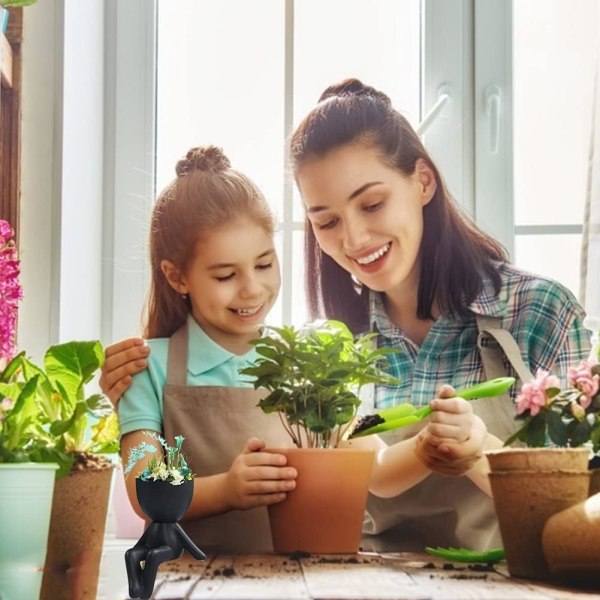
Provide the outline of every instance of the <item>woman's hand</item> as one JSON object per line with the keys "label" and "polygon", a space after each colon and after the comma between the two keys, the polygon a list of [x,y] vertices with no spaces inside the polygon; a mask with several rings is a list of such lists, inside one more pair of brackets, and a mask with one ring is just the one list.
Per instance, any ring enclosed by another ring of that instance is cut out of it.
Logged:
{"label": "woman's hand", "polygon": [[247,509],[257,506],[278,503],[285,499],[286,493],[294,489],[297,472],[294,468],[285,466],[287,459],[282,455],[263,451],[266,443],[256,438],[249,439],[241,453],[235,458],[231,467],[226,475],[226,485],[230,509]]}
{"label": "woman's hand", "polygon": [[419,433],[415,447],[415,451],[419,459],[430,469],[443,475],[452,476],[459,476],[464,474],[472,468],[481,459],[487,435],[487,429],[483,421],[473,413],[471,404],[462,398],[454,397],[454,390],[451,386],[445,385],[440,389],[439,397],[433,400],[430,405],[433,410],[429,424]]}
{"label": "woman's hand", "polygon": [[128,388],[132,380],[131,376],[147,367],[147,357],[151,351],[142,338],[126,338],[105,348],[105,361],[101,369],[101,375],[99,381],[100,388],[112,403],[115,410],[121,396]]}

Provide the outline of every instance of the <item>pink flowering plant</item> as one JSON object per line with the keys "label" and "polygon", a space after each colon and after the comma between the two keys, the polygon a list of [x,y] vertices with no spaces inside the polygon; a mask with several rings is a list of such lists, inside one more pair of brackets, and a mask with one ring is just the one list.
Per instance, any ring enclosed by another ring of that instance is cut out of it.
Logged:
{"label": "pink flowering plant", "polygon": [[589,444],[594,453],[600,452],[600,364],[595,357],[581,362],[568,370],[568,387],[561,389],[560,383],[557,377],[540,368],[532,381],[524,384],[517,398],[517,418],[525,420],[518,431],[505,441],[506,446],[517,440],[523,441],[529,446],[538,447],[547,445],[548,441],[560,447],[576,447]]}
{"label": "pink flowering plant", "polygon": [[0,365],[11,360],[15,353],[15,335],[18,311],[18,302],[23,298],[22,289],[19,282],[20,268],[20,262],[17,249],[14,240],[14,231],[8,222],[0,219]]}

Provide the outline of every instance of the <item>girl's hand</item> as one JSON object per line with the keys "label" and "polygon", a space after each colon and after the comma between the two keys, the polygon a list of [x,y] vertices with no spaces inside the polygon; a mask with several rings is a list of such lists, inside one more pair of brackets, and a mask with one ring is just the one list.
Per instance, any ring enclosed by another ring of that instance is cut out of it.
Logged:
{"label": "girl's hand", "polygon": [[116,409],[120,398],[130,385],[132,380],[131,376],[147,367],[147,357],[150,351],[142,338],[127,338],[106,347],[105,352],[105,361],[102,367],[99,382],[100,387]]}
{"label": "girl's hand", "polygon": [[278,503],[285,499],[287,492],[295,489],[297,472],[294,468],[285,466],[287,459],[284,455],[261,451],[265,448],[265,442],[256,438],[250,438],[242,451],[234,460],[231,467],[226,475],[226,484],[229,503],[231,509],[247,509],[257,506]]}
{"label": "girl's hand", "polygon": [[428,426],[420,432],[415,448],[418,458],[430,469],[443,475],[452,476],[462,475],[472,468],[482,456],[484,445],[487,435],[487,428],[481,419],[473,413],[471,404],[460,397],[453,397],[454,389],[450,386],[444,386],[440,389],[439,397],[431,402],[432,412]]}

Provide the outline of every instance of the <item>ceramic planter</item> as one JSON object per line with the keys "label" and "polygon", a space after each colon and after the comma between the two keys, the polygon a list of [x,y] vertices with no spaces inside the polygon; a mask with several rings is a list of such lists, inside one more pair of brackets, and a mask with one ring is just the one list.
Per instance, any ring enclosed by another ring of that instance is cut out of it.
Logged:
{"label": "ceramic planter", "polygon": [[600,586],[600,494],[595,494],[585,500],[550,517],[544,527],[542,537],[543,550],[546,561],[552,573],[557,576],[579,584],[584,583]]}
{"label": "ceramic planter", "polygon": [[332,449],[314,449],[282,448],[270,450],[287,456],[289,466],[296,468],[298,472],[295,489],[288,493],[285,501],[268,507],[273,546],[276,553],[288,553],[298,551],[326,554],[335,553],[357,553],[359,547],[371,473],[374,459],[374,450],[340,448]]}
{"label": "ceramic planter", "polygon": [[55,476],[58,465],[51,463],[13,463],[0,465],[0,598],[10,600],[29,600],[39,597],[47,543]]}
{"label": "ceramic planter", "polygon": [[179,485],[174,485],[165,481],[146,481],[136,478],[136,493],[140,506],[144,512],[152,521],[168,523],[174,523],[180,520],[185,514],[191,502],[193,496],[194,484],[193,480],[186,481]]}
{"label": "ceramic planter", "polygon": [[54,493],[45,570],[40,598],[44,600],[95,599],[97,591],[99,572],[114,464],[108,460],[101,458],[94,467],[74,470],[68,475],[57,480]]}
{"label": "ceramic planter", "polygon": [[556,513],[576,504],[587,497],[589,486],[589,472],[532,471],[490,473],[493,498],[498,520],[509,572],[512,576],[534,579],[549,579],[550,571],[543,556],[542,547],[542,532],[547,519]]}

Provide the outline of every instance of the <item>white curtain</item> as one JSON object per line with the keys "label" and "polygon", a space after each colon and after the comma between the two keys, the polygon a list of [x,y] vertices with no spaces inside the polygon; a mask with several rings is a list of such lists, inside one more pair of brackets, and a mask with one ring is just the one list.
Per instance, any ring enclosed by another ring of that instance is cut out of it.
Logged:
{"label": "white curtain", "polygon": [[596,318],[600,318],[600,51],[599,49],[596,70],[593,100],[592,120],[590,145],[587,193],[583,227],[583,236],[581,266],[581,280],[580,299],[589,315]]}

